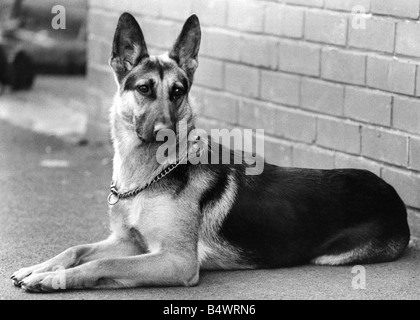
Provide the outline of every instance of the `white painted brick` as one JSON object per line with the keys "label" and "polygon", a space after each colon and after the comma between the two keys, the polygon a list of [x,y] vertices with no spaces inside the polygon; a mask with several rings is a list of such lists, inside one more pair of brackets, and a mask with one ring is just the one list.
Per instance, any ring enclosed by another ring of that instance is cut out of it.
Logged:
{"label": "white painted brick", "polygon": [[225,87],[227,91],[241,95],[252,97],[258,97],[259,93],[259,69],[242,65],[234,64],[226,64],[225,69]]}
{"label": "white painted brick", "polygon": [[263,70],[261,76],[261,97],[262,99],[294,106],[299,106],[299,96],[300,78],[296,76],[284,74],[283,73],[268,71]]}
{"label": "white painted brick", "polygon": [[228,27],[241,30],[255,32],[263,32],[264,9],[263,2],[259,1],[228,1]]}
{"label": "white painted brick", "polygon": [[408,131],[416,134],[420,134],[420,101],[417,99],[411,99],[400,97],[394,97],[393,120],[393,127],[406,131]]}
{"label": "white painted brick", "polygon": [[408,161],[407,146],[407,139],[405,136],[379,129],[368,128],[362,127],[362,155],[381,161],[402,166],[406,166]]}
{"label": "white painted brick", "polygon": [[399,54],[417,57],[420,57],[420,26],[419,22],[407,21],[401,21],[397,23],[396,51]]}
{"label": "white painted brick", "polygon": [[392,95],[376,91],[363,89],[355,87],[346,87],[345,98],[345,110],[344,114],[350,118],[376,124],[387,126],[391,126],[391,111]]}
{"label": "white painted brick", "polygon": [[288,108],[278,108],[276,118],[276,133],[278,136],[297,141],[300,141],[310,143],[314,142],[316,134],[316,120],[315,116]]}
{"label": "white painted brick", "polygon": [[321,73],[322,78],[339,82],[354,84],[365,84],[365,64],[366,58],[365,54],[355,53],[357,52],[344,51],[333,48],[323,48],[322,52]]}
{"label": "white painted brick", "polygon": [[273,69],[277,68],[278,52],[278,41],[272,37],[265,37],[260,35],[256,36],[247,35],[242,37],[241,56],[242,63],[243,62],[257,66],[261,66],[268,67]]}
{"label": "white painted brick", "polygon": [[374,56],[369,56],[367,62],[367,85],[371,87],[393,92],[414,95],[416,66],[414,64],[389,58]]}
{"label": "white painted brick", "polygon": [[392,15],[400,17],[413,18],[415,19],[419,17],[419,0],[405,0],[401,1],[393,0],[371,0],[371,11],[374,13],[386,15]]}
{"label": "white painted brick", "polygon": [[338,45],[346,45],[347,17],[341,14],[337,13],[332,13],[323,11],[315,10],[310,10],[306,12],[305,29],[305,38],[312,41],[321,42]]}
{"label": "white painted brick", "polygon": [[349,45],[358,48],[367,49],[392,53],[394,49],[395,23],[392,21],[385,19],[367,18],[369,19],[365,19],[366,27],[365,29],[357,29],[350,27],[349,30]]}
{"label": "white painted brick", "polygon": [[334,153],[330,151],[324,150],[320,148],[307,146],[295,145],[293,148],[293,166],[303,168],[326,169],[330,169],[334,168]]}
{"label": "white painted brick", "polygon": [[337,120],[322,118],[318,118],[317,133],[317,143],[318,145],[333,149],[355,154],[360,154],[360,134],[359,125],[351,123],[346,122],[342,120]]}
{"label": "white painted brick", "polygon": [[219,89],[223,89],[223,79],[224,75],[223,68],[223,62],[215,60],[205,58],[201,57],[199,63],[199,68],[197,68],[194,79],[195,83],[210,88]]}
{"label": "white painted brick", "polygon": [[286,6],[276,3],[268,2],[265,11],[265,22],[264,31],[267,33],[282,36],[294,38],[302,38],[303,34],[304,14],[304,9],[295,7]]}
{"label": "white painted brick", "polygon": [[281,41],[279,48],[279,69],[283,71],[300,74],[306,75],[319,76],[320,72],[320,46],[311,44],[292,42],[294,41]]}
{"label": "white painted brick", "polygon": [[301,95],[301,107],[306,109],[328,114],[337,115],[343,115],[344,95],[344,88],[342,85],[334,84],[327,82],[309,78],[302,78]]}

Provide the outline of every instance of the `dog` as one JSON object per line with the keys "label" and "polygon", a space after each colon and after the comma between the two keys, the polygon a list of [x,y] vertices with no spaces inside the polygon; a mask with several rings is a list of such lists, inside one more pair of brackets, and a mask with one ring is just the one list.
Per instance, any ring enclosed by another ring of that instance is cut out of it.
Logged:
{"label": "dog", "polygon": [[[111,235],[105,240],[97,243],[76,246],[43,263],[16,271],[12,277],[13,283],[30,292],[47,292],[58,290],[54,284],[57,274],[53,268],[60,266],[66,289],[97,288],[122,288],[144,286],[193,286],[198,284],[200,269],[221,270],[289,267],[310,263],[321,265],[341,265],[374,263],[392,261],[400,257],[408,244],[410,236],[405,205],[393,187],[369,171],[352,169],[319,170],[315,169],[285,168],[266,163],[260,175],[248,175],[244,172],[249,166],[246,162],[226,164],[180,164],[180,159],[165,167],[156,162],[156,153],[161,143],[155,139],[160,130],[175,130],[178,122],[185,121],[189,132],[194,129],[195,112],[188,98],[197,65],[201,34],[199,19],[194,15],[187,19],[171,50],[161,56],[150,56],[140,26],[132,15],[124,12],[119,19],[115,33],[110,61],[118,87],[110,114],[111,136],[114,149],[112,184],[109,198]],[[211,153],[211,148],[200,148],[200,152]],[[197,145],[190,141],[187,152]]]}

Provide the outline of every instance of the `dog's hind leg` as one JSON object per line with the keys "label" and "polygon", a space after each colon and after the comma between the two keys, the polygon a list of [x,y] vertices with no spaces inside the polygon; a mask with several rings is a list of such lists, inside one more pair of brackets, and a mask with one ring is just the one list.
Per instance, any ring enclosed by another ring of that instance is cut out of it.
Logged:
{"label": "dog's hind leg", "polygon": [[406,246],[404,239],[391,239],[386,243],[381,243],[374,241],[368,243],[363,246],[355,248],[353,250],[337,254],[327,254],[319,256],[311,260],[312,263],[320,265],[345,265],[352,264],[373,263],[393,261],[401,255]]}
{"label": "dog's hind leg", "polygon": [[120,257],[136,255],[144,253],[144,249],[137,244],[125,239],[122,239],[115,236],[112,236],[107,239],[100,242],[75,246],[68,249],[51,259],[39,264],[29,267],[23,268],[14,273],[11,278],[13,282],[16,286],[20,286],[21,281],[32,274],[36,274],[70,268],[74,267],[87,262],[99,259],[115,257]]}
{"label": "dog's hind leg", "polygon": [[381,228],[372,224],[365,224],[358,227],[346,229],[322,245],[322,248],[316,256],[310,262],[320,265],[341,265],[384,262],[392,261],[396,259],[402,254],[408,243],[409,239],[409,234],[404,232],[386,232]]}

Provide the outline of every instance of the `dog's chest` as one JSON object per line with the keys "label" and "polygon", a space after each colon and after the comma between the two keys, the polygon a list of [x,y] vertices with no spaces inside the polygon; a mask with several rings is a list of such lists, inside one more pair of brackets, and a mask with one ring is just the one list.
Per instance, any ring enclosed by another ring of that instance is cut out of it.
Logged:
{"label": "dog's chest", "polygon": [[116,217],[113,220],[119,225],[118,229],[126,233],[125,235],[131,237],[134,233],[141,236],[149,251],[155,251],[160,247],[165,239],[165,235],[172,232],[176,223],[174,217],[171,213],[170,203],[168,197],[163,195],[149,198],[141,194],[131,200],[127,200],[122,204],[122,210],[115,212]]}

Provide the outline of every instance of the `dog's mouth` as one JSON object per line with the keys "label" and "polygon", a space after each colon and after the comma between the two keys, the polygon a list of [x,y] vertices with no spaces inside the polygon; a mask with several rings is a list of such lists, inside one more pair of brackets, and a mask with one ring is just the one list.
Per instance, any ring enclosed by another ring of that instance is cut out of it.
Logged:
{"label": "dog's mouth", "polygon": [[146,132],[141,131],[143,130],[136,130],[136,134],[138,138],[142,144],[149,143],[151,143],[156,142],[156,138],[157,132],[150,132],[149,134]]}
{"label": "dog's mouth", "polygon": [[143,136],[137,135],[139,139],[142,143],[145,143],[146,141],[147,140],[142,137]]}
{"label": "dog's mouth", "polygon": [[139,140],[142,144],[146,143],[150,143],[154,141],[155,137],[151,129],[143,124],[139,123],[136,123],[134,129],[137,136]]}
{"label": "dog's mouth", "polygon": [[171,125],[169,124],[164,124],[160,122],[158,122],[153,124],[152,128],[145,127],[141,126],[137,126],[135,130],[137,136],[139,140],[143,143],[149,143],[156,142],[158,133],[162,130],[173,130]]}
{"label": "dog's mouth", "polygon": [[139,140],[142,144],[150,142],[154,141],[152,140],[154,139],[149,139],[144,135],[140,132],[139,133],[136,129],[136,134]]}

